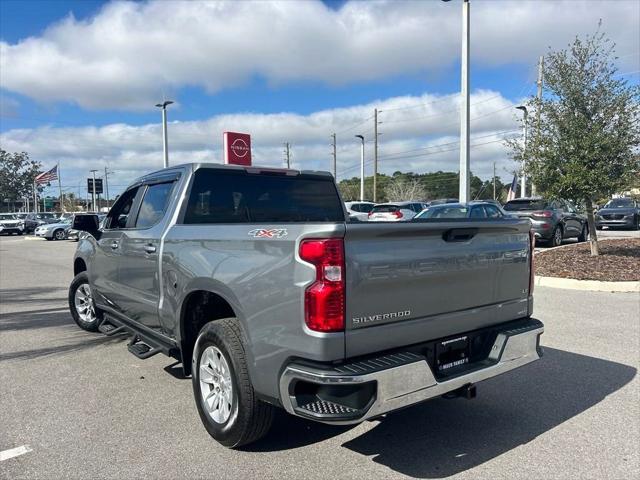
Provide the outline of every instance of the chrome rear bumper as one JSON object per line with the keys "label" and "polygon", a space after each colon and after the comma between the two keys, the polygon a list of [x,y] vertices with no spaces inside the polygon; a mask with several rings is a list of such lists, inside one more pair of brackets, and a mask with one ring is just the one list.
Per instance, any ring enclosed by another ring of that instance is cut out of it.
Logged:
{"label": "chrome rear bumper", "polygon": [[[543,353],[538,340],[544,329],[543,324],[536,319],[528,319],[516,328],[509,328],[499,332],[487,358],[459,376],[441,381],[437,380],[425,357],[413,352],[399,352],[333,367],[323,367],[297,362],[287,365],[280,379],[280,395],[283,406],[289,413],[329,424],[353,424],[457,390],[466,385],[476,383],[512,370],[541,358]],[[318,395],[310,402],[308,394],[302,402],[296,388],[297,382],[301,382],[307,391],[315,386],[336,392],[329,400]],[[358,387],[371,392],[370,398],[362,398],[368,394],[358,394]]]}

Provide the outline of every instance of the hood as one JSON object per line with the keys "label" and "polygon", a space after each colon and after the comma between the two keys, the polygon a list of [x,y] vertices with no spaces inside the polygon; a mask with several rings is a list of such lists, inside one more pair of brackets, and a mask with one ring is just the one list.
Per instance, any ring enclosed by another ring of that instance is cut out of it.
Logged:
{"label": "hood", "polygon": [[70,228],[71,226],[70,224],[64,223],[47,223],[39,226],[38,228],[45,228],[49,229],[58,228]]}
{"label": "hood", "polygon": [[635,209],[631,207],[622,207],[620,208],[606,208],[601,209],[596,212],[599,215],[607,215],[616,214],[631,215],[635,213]]}

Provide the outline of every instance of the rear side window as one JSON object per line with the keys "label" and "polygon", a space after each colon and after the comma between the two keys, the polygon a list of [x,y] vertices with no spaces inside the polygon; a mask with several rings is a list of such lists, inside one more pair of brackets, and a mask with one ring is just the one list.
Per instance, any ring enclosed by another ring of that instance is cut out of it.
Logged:
{"label": "rear side window", "polygon": [[389,213],[399,211],[400,207],[396,205],[378,205],[373,207],[372,212],[373,213]]}
{"label": "rear side window", "polygon": [[503,208],[508,211],[521,211],[540,210],[544,210],[547,206],[547,202],[543,200],[516,200],[514,201],[510,201],[505,204]]}
{"label": "rear side window", "polygon": [[301,175],[293,176],[262,174],[250,174],[243,171],[227,171],[203,168],[197,171],[192,186],[183,223],[189,224],[236,223],[328,222],[344,222],[344,210],[332,178]]}
{"label": "rear side window", "polygon": [[173,186],[175,182],[170,182],[166,183],[161,183],[148,186],[143,198],[137,218],[135,228],[147,228],[152,226],[159,222],[163,217],[165,213]]}

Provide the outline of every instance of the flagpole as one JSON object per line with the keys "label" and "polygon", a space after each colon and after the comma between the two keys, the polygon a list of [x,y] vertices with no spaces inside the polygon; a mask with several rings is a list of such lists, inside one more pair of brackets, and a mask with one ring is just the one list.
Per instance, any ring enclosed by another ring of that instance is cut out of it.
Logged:
{"label": "flagpole", "polygon": [[33,190],[34,208],[34,213],[38,213],[38,205],[36,189],[36,183],[34,179],[33,184]]}
{"label": "flagpole", "polygon": [[58,160],[57,169],[57,174],[59,187],[60,205],[60,209],[61,213],[65,213],[64,207],[62,191],[61,184],[61,176],[60,163]]}

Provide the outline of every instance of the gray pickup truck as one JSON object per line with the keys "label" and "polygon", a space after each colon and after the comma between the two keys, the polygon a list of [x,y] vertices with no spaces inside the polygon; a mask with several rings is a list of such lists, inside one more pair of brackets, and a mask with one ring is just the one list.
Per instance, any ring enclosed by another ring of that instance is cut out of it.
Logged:
{"label": "gray pickup truck", "polygon": [[475,383],[540,359],[543,323],[532,318],[533,243],[529,220],[519,218],[439,220],[399,223],[350,223],[332,176],[328,173],[205,164],[187,164],[158,171],[138,179],[120,196],[100,228],[94,215],[75,216],[74,228],[82,231],[73,265],[75,276],[68,293],[72,316],[81,328],[110,335],[120,332],[131,334],[129,350],[142,360],[159,352],[177,358],[192,381],[196,405],[203,424],[212,437],[225,446],[236,447],[253,442],[268,432],[277,406],[291,414],[330,424],[354,424],[438,396],[475,397]]}

